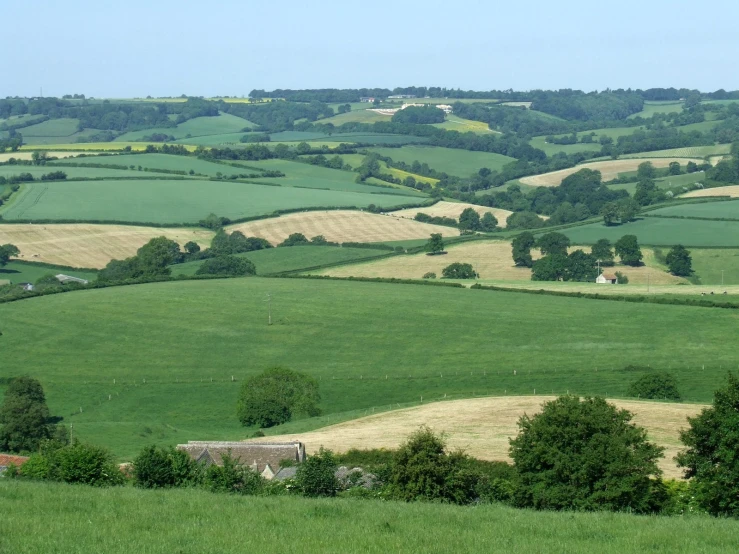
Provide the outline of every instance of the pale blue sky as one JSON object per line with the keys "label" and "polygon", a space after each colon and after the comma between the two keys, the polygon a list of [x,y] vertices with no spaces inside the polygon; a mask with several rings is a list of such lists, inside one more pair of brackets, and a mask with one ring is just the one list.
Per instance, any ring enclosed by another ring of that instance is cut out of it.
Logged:
{"label": "pale blue sky", "polygon": [[484,90],[494,89],[573,88],[588,90],[610,88],[688,87],[702,90],[739,89],[739,74],[736,70],[739,36],[734,27],[739,19],[739,2],[726,0],[707,3],[679,0],[623,0],[609,3],[577,0],[513,2],[462,0],[452,2],[385,0],[367,2],[278,0],[199,2],[160,0],[139,1],[42,0],[35,2],[5,2],[1,11],[3,52],[0,73],[0,97],[37,95],[41,86],[45,96],[79,93],[99,97],[194,95],[246,95],[251,89],[388,87],[418,85]]}

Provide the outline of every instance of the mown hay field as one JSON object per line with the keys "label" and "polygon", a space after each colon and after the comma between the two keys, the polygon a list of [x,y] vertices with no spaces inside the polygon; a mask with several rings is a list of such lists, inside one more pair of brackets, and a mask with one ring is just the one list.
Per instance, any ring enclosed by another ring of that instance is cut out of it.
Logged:
{"label": "mown hay field", "polygon": [[442,123],[433,124],[434,127],[462,132],[471,132],[481,134],[500,133],[490,129],[487,123],[471,120],[461,118],[452,114],[448,114],[445,121]]}
{"label": "mown hay field", "polygon": [[380,162],[383,172],[386,172],[393,176],[394,178],[404,180],[409,177],[413,178],[418,183],[428,183],[434,187],[440,181],[434,178],[426,177],[392,167],[391,167],[384,162]]}
{"label": "mown hay field", "polygon": [[316,211],[287,214],[276,218],[262,219],[230,226],[229,231],[239,230],[247,236],[263,237],[273,244],[278,244],[286,239],[291,233],[302,233],[308,238],[322,234],[327,240],[337,242],[383,242],[413,239],[428,238],[431,233],[440,233],[446,237],[459,236],[459,231],[454,228],[429,224],[383,215],[351,210],[333,210],[329,211]]}
{"label": "mown hay field", "polygon": [[410,165],[415,161],[422,163],[427,163],[429,167],[438,171],[462,177],[468,177],[482,168],[488,168],[492,170],[499,170],[508,163],[515,161],[514,158],[498,154],[428,146],[405,146],[401,148],[372,148],[371,151],[390,158],[397,162],[404,162]]}
{"label": "mown hay field", "polygon": [[[445,435],[450,449],[461,449],[474,458],[492,461],[509,461],[509,440],[518,434],[517,422],[524,414],[531,416],[539,412],[543,403],[555,399],[542,389],[543,396],[488,397],[428,403],[415,407],[385,412],[333,425],[310,432],[271,436],[264,439],[255,439],[248,442],[264,442],[298,440],[305,443],[308,453],[317,452],[321,446],[342,453],[352,449],[367,449],[376,448],[395,449],[413,432],[423,425]],[[659,465],[667,477],[678,478],[683,474],[673,459],[680,449],[679,430],[688,427],[686,418],[694,416],[705,406],[700,404],[665,403],[630,400],[609,400],[614,404],[635,414],[632,422],[647,429],[649,440],[667,449]]]}
{"label": "mown hay field", "polygon": [[[0,153],[0,163],[8,162],[12,157],[17,160],[25,160],[27,161],[32,160],[33,152],[29,151],[20,151],[16,152],[12,152]],[[82,153],[78,151],[46,151],[49,157],[64,158],[73,158],[78,156]]]}
{"label": "mown hay field", "polygon": [[447,217],[457,219],[462,212],[467,208],[471,208],[478,212],[481,216],[488,212],[492,213],[498,221],[498,226],[503,228],[506,227],[506,219],[514,212],[498,208],[491,208],[472,204],[443,201],[441,201],[429,207],[419,208],[411,208],[392,212],[389,214],[397,217],[413,219],[419,213],[423,213],[433,217]]}
{"label": "mown hay field", "polygon": [[[107,152],[122,151],[129,147],[133,151],[138,151],[142,152],[146,149],[147,143],[139,142],[101,142],[79,143],[70,142],[70,143],[59,142],[55,143],[32,145],[25,145],[21,146],[20,151],[27,151],[41,150],[52,151],[84,151],[85,153],[92,152]],[[195,151],[195,146],[184,145],[189,151]]]}
{"label": "mown hay field", "polygon": [[204,248],[209,246],[214,232],[202,229],[139,227],[135,226],[80,224],[2,224],[0,228],[0,244],[12,243],[20,249],[20,260],[87,268],[102,268],[112,259],[122,259],[135,255],[137,249],[153,238],[163,236],[176,241],[182,246],[189,241],[194,241]]}
{"label": "mown hay field", "polygon": [[[427,273],[435,273],[437,278],[441,278],[443,268],[455,262],[470,263],[480,276],[480,280],[513,281],[525,281],[534,288],[545,288],[545,282],[531,282],[531,269],[515,266],[512,259],[510,242],[501,241],[476,241],[447,247],[447,254],[432,256],[422,253],[396,257],[320,270],[318,274],[342,277],[376,277],[414,279],[419,279]],[[645,266],[635,268],[618,265],[606,271],[619,271],[627,275],[631,284],[646,284],[648,277],[652,284],[678,284],[685,280],[671,275],[658,266],[651,251],[645,249]],[[539,256],[538,251],[531,251],[536,260]],[[586,247],[582,247],[586,251],[590,250]],[[571,247],[571,251],[578,247]],[[470,279],[469,284],[475,282]]]}
{"label": "mown hay field", "polygon": [[262,185],[230,181],[208,181],[193,179],[175,180],[129,180],[49,183],[37,182],[24,184],[11,202],[0,210],[6,221],[57,220],[71,220],[93,222],[107,221],[118,222],[174,224],[181,223],[193,224],[212,213],[232,219],[268,215],[280,210],[320,207],[365,207],[374,204],[388,209],[418,202],[418,197],[395,194],[364,194],[358,192],[312,189]]}
{"label": "mown hay field", "polygon": [[733,198],[739,197],[739,184],[719,187],[709,188],[691,191],[681,196],[686,198],[699,197],[714,197],[727,196]]}
{"label": "mown hay field", "polygon": [[[480,396],[577,393],[624,397],[629,384],[645,372],[623,369],[628,365],[669,370],[675,374],[686,402],[707,402],[739,358],[735,344],[738,316],[734,310],[604,301],[457,288],[311,279],[252,278],[173,282],[80,291],[1,304],[3,359],[14,360],[4,376],[31,374],[43,383],[52,415],[62,415],[80,439],[107,446],[123,461],[132,458],[143,446],[196,440],[245,439],[256,430],[241,427],[234,414],[238,392],[244,379],[269,367],[282,366],[306,372],[318,380],[324,416],[295,422],[283,432],[307,431],[363,415],[356,412],[403,403]],[[273,325],[268,326],[266,294],[271,296]]]}
{"label": "mown hay field", "polygon": [[654,158],[648,159],[625,159],[594,162],[587,163],[570,168],[542,174],[520,178],[520,182],[532,186],[544,186],[555,187],[560,185],[563,179],[583,169],[597,170],[601,172],[603,181],[607,181],[616,178],[619,174],[627,172],[636,171],[641,163],[649,161],[657,168],[667,167],[673,161],[677,161],[684,165],[691,161],[698,163],[703,162],[700,159]]}

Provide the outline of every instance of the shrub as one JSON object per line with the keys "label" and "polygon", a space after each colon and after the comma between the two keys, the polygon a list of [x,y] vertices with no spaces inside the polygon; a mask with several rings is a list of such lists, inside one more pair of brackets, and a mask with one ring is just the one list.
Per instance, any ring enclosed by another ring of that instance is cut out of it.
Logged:
{"label": "shrub", "polygon": [[426,251],[431,254],[441,254],[444,250],[444,245],[441,233],[432,233],[425,247]]}
{"label": "shrub", "polygon": [[251,469],[240,464],[239,461],[231,457],[229,453],[222,456],[222,465],[211,464],[205,471],[204,482],[205,487],[212,492],[240,493],[239,494],[251,495],[259,493],[264,488],[264,479],[257,473]]}
{"label": "shrub", "polygon": [[436,279],[436,273],[432,272],[428,272],[423,275],[423,279]]}
{"label": "shrub", "polygon": [[446,267],[442,271],[442,277],[446,279],[474,279],[480,276],[476,273],[471,264],[455,262]]}
{"label": "shrub", "polygon": [[142,488],[156,488],[179,487],[194,482],[196,473],[195,463],[186,452],[171,447],[167,448],[148,446],[135,459],[133,463],[133,473],[136,485]]}
{"label": "shrub", "polygon": [[624,274],[618,271],[614,273],[617,278],[617,284],[624,284],[624,285],[629,283],[629,281],[628,277]]}
{"label": "shrub", "polygon": [[335,475],[338,465],[337,461],[332,452],[321,447],[318,454],[308,457],[298,468],[295,479],[296,485],[299,491],[305,496],[313,497],[330,496],[335,496],[341,485]]}
{"label": "shrub", "polygon": [[277,246],[284,247],[288,246],[307,245],[311,242],[301,233],[292,233],[281,243]]}
{"label": "shrub", "polygon": [[243,383],[238,400],[237,410],[238,418],[243,425],[258,425],[262,427],[269,427],[290,421],[295,413],[310,416],[320,415],[318,404],[320,397],[316,380],[305,374],[283,368],[271,368],[258,375],[250,377]]}
{"label": "shrub", "polygon": [[48,441],[42,445],[39,453],[32,455],[22,468],[22,475],[26,478],[84,484],[95,486],[103,486],[120,485],[125,482],[125,477],[113,460],[112,454],[103,448],[84,444],[77,441],[70,445],[63,445],[55,441]]}
{"label": "shrub", "polygon": [[688,418],[689,428],[680,433],[681,440],[687,448],[676,456],[679,466],[685,468],[685,477],[691,479],[698,504],[710,514],[739,517],[739,465],[736,460],[739,446],[739,381],[730,372],[725,386],[715,392],[712,407],[704,409],[697,417]]}
{"label": "shrub", "polygon": [[661,475],[656,463],[663,449],[647,442],[645,430],[631,423],[632,413],[618,409],[601,398],[580,398],[572,396],[564,396],[544,404],[542,412],[532,417],[524,415],[519,421],[519,434],[511,443],[510,453],[519,477],[513,500],[517,506],[541,509],[590,510],[632,510],[638,512],[647,512],[653,509],[651,475]]}
{"label": "shrub", "polygon": [[250,276],[256,274],[256,269],[253,263],[249,260],[245,258],[229,255],[221,255],[205,260],[201,265],[194,275],[212,275],[235,276]]}
{"label": "shrub", "polygon": [[675,378],[670,373],[662,372],[655,372],[653,373],[648,373],[631,384],[627,390],[628,396],[650,399],[667,399],[675,401],[680,401],[681,397]]}

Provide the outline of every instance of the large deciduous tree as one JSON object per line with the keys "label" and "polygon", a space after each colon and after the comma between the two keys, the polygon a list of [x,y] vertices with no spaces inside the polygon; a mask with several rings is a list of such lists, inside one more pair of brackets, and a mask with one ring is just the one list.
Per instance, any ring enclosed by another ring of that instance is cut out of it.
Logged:
{"label": "large deciduous tree", "polygon": [[666,262],[670,272],[674,275],[686,277],[691,275],[692,271],[692,259],[689,251],[682,245],[675,245],[669,252],[666,257]]}
{"label": "large deciduous tree", "polygon": [[521,267],[532,267],[533,263],[533,259],[531,255],[531,248],[533,248],[536,242],[534,235],[530,232],[526,231],[515,237],[512,241],[512,254],[515,265]]}
{"label": "large deciduous tree", "polygon": [[0,267],[4,267],[9,261],[11,257],[18,256],[20,252],[18,248],[14,245],[10,244],[0,245]]}
{"label": "large deciduous tree", "polygon": [[640,266],[643,255],[638,244],[637,237],[634,235],[624,235],[614,244],[615,251],[623,264],[631,266]]}
{"label": "large deciduous tree", "polygon": [[425,248],[428,253],[433,254],[438,254],[444,251],[444,245],[441,233],[432,233],[428,241]]}
{"label": "large deciduous tree", "polygon": [[556,232],[550,232],[540,236],[536,242],[536,246],[541,250],[542,255],[558,254],[567,256],[567,250],[570,244],[570,239],[566,235]]}
{"label": "large deciduous tree", "polygon": [[54,437],[55,425],[50,422],[50,414],[46,402],[44,391],[38,380],[28,377],[18,377],[11,381],[5,393],[4,399],[0,409],[0,450],[12,452],[18,452],[33,451],[37,449],[41,441]]}
{"label": "large deciduous tree", "polygon": [[518,421],[519,435],[510,441],[510,450],[520,481],[513,498],[517,506],[541,509],[574,510],[632,510],[638,512],[650,512],[654,506],[651,477],[661,475],[656,461],[661,457],[662,448],[648,442],[645,430],[631,423],[632,414],[625,410],[620,410],[599,397],[582,399],[572,396],[564,396],[544,404],[542,412],[532,417],[525,415]]}
{"label": "large deciduous tree", "polygon": [[592,255],[599,261],[602,266],[610,266],[614,265],[614,255],[611,243],[608,239],[599,239],[593,246],[591,250]]}
{"label": "large deciduous tree", "polygon": [[481,229],[481,220],[479,214],[475,209],[470,207],[463,210],[459,217],[459,228],[463,231],[476,231]]}

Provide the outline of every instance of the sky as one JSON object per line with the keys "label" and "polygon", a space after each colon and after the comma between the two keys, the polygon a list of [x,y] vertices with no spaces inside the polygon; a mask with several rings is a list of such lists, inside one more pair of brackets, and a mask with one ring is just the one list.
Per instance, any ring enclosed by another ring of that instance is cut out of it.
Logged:
{"label": "sky", "polygon": [[467,0],[448,2],[406,0],[362,2],[323,0],[316,2],[285,0],[232,0],[198,3],[164,0],[110,2],[74,0],[40,0],[36,2],[7,2],[2,9],[4,51],[0,68],[0,97],[68,94],[115,98],[154,96],[247,96],[252,89],[432,86],[479,90],[581,89],[683,87],[705,91],[739,89],[739,73],[735,68],[739,39],[734,27],[739,15],[739,1],[717,0],[707,4],[681,0],[623,0],[607,3],[577,0],[510,2]]}

